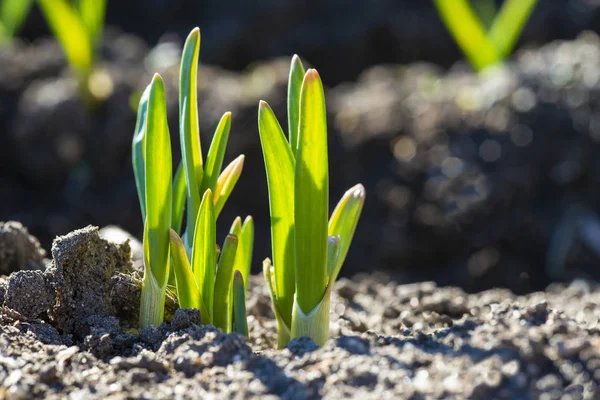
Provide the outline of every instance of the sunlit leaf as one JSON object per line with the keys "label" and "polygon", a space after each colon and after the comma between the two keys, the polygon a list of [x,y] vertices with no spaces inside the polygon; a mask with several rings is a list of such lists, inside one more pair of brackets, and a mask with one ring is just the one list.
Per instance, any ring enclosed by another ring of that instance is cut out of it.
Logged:
{"label": "sunlit leaf", "polygon": [[171,226],[173,230],[179,234],[181,231],[181,227],[184,213],[186,197],[185,175],[182,162],[181,161],[176,171],[172,192],[173,192],[173,201],[172,222]]}
{"label": "sunlit leaf", "polygon": [[155,74],[150,87],[146,124],[145,151],[145,167],[146,175],[152,179],[146,179],[146,187],[145,192],[149,250],[150,248],[149,259],[152,273],[160,287],[165,286],[169,271],[169,230],[171,226],[172,198],[172,167],[170,137],[167,122],[166,101],[163,81],[159,75]]}
{"label": "sunlit leaf", "polygon": [[321,301],[328,281],[327,270],[327,234],[328,212],[328,190],[329,186],[328,175],[327,126],[324,92],[320,78],[316,70],[310,68],[305,76],[301,92],[299,141],[296,159],[294,189],[294,207],[296,259],[296,299],[300,308],[307,314]]}
{"label": "sunlit leaf", "polygon": [[234,270],[238,270],[242,275],[243,281],[248,283],[251,267],[254,239],[254,223],[252,217],[248,216],[245,220],[242,226],[237,229],[237,232],[233,232],[233,225],[230,233],[235,234],[238,238],[238,244],[234,266]]}
{"label": "sunlit leaf", "polygon": [[227,112],[222,117],[215,131],[206,161],[203,180],[202,183],[202,193],[207,189],[211,189],[215,194],[218,179],[221,172],[222,167],[227,145],[231,124],[231,113]]}
{"label": "sunlit leaf", "polygon": [[293,305],[295,288],[295,254],[294,231],[294,156],[281,127],[269,105],[265,101],[260,101],[258,119],[261,144],[267,177],[271,222],[271,236],[275,282],[274,287],[281,318],[289,331],[291,325],[291,314]]}
{"label": "sunlit leaf", "polygon": [[218,217],[241,175],[243,168],[245,157],[244,155],[240,155],[226,167],[218,178],[215,190],[214,204],[216,217]]}
{"label": "sunlit leaf", "polygon": [[214,285],[213,322],[215,326],[227,333],[231,332],[232,320],[232,306],[231,302],[232,298],[231,294],[233,277],[233,267],[236,255],[238,240],[236,235],[228,234],[225,240],[221,253]]}
{"label": "sunlit leaf", "polygon": [[200,207],[201,197],[200,187],[203,177],[203,164],[199,133],[197,106],[197,71],[200,43],[200,30],[196,27],[189,35],[185,43],[183,51],[180,70],[179,105],[180,141],[186,181],[187,195],[187,220],[186,229],[188,233],[187,238],[190,242],[195,229],[196,218]]}
{"label": "sunlit leaf", "polygon": [[236,270],[235,269],[233,281],[233,324],[232,331],[244,336],[248,338],[248,326],[247,324],[245,298],[246,288],[243,277],[240,271]]}
{"label": "sunlit leaf", "polygon": [[93,45],[88,35],[87,29],[76,10],[65,0],[38,0],[38,3],[46,18],[46,20],[51,30],[61,45],[71,66],[82,76],[88,76],[92,66],[93,58]]}
{"label": "sunlit leaf", "polygon": [[287,106],[288,112],[288,133],[290,146],[294,157],[297,150],[299,127],[300,101],[300,94],[305,72],[304,68],[300,59],[297,55],[294,55],[291,62],[288,84]]}
{"label": "sunlit leaf", "polygon": [[216,259],[215,245],[216,241],[216,230],[215,215],[211,190],[207,190],[203,197],[197,219],[193,242],[192,253],[192,267],[195,278],[202,295],[202,299],[205,305],[208,310],[211,321],[214,321],[213,306],[213,300],[215,279]]}
{"label": "sunlit leaf", "polygon": [[488,37],[485,29],[473,11],[468,0],[433,0],[444,23],[467,58],[476,70],[481,70],[490,65],[497,64],[502,61],[501,55],[494,44]]}
{"label": "sunlit leaf", "polygon": [[330,281],[334,283],[346,257],[360,217],[364,203],[366,195],[365,189],[361,184],[357,184],[345,193],[332,213],[328,227],[328,234],[331,236],[340,236],[340,249],[335,268],[330,274]]}
{"label": "sunlit leaf", "polygon": [[[178,304],[180,308],[189,308],[202,309],[202,301],[200,291],[197,284],[186,253],[184,245],[180,238],[175,231],[170,229],[170,242],[172,258],[172,265],[175,273]],[[207,319],[207,313],[201,311],[201,317],[204,324],[210,323]]]}
{"label": "sunlit leaf", "polygon": [[489,37],[491,41],[496,47],[502,57],[508,57],[511,53],[521,33],[537,3],[537,0],[505,0],[490,29],[489,33]]}
{"label": "sunlit leaf", "polygon": [[145,145],[144,140],[146,132],[146,121],[149,96],[151,85],[148,85],[143,93],[139,102],[135,129],[133,138],[132,149],[132,157],[135,181],[142,215],[142,221],[146,220],[145,180],[144,151]]}

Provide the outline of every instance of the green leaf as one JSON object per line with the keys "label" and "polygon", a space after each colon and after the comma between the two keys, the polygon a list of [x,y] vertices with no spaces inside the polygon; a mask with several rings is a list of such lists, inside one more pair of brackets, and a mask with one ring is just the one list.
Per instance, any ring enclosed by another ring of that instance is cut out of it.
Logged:
{"label": "green leaf", "polygon": [[216,327],[221,329],[226,333],[231,332],[232,320],[232,312],[231,295],[233,275],[233,267],[236,255],[238,240],[236,235],[228,234],[226,238],[222,249],[216,276],[214,293],[213,314],[213,320]]}
{"label": "green leaf", "polygon": [[288,131],[289,141],[294,157],[297,150],[299,127],[300,103],[300,97],[301,89],[305,73],[305,70],[300,59],[297,55],[294,55],[291,62],[288,84],[287,106],[288,114]]}
{"label": "green leaf", "polygon": [[3,38],[11,38],[15,36],[28,15],[32,5],[32,0],[2,0],[0,3],[0,27],[2,28],[2,32],[0,32],[0,40]]}
{"label": "green leaf", "polygon": [[483,26],[473,11],[468,0],[433,0],[443,21],[458,45],[469,61],[476,70],[481,70],[488,66],[497,64],[502,61],[502,57],[494,44],[488,37]]}
{"label": "green leaf", "polygon": [[296,247],[296,299],[300,308],[307,314],[322,300],[327,284],[327,237],[328,209],[328,159],[326,113],[323,86],[316,70],[310,68],[305,76],[301,92],[299,142],[296,157],[294,196],[295,243]]}
{"label": "green leaf", "polygon": [[146,126],[146,122],[149,96],[151,85],[148,85],[143,93],[138,106],[137,117],[132,146],[132,160],[137,191],[140,204],[140,208],[142,213],[142,220],[146,221],[146,209],[145,186],[145,165],[144,157]]}
{"label": "green leaf", "polygon": [[245,286],[243,277],[240,271],[236,270],[235,269],[233,281],[233,326],[232,331],[249,338],[246,314],[245,295],[247,289]]}
{"label": "green leaf", "polygon": [[146,187],[145,192],[148,233],[149,259],[152,273],[160,287],[165,286],[169,273],[169,230],[171,226],[172,198],[172,164],[170,138],[167,121],[166,103],[164,85],[161,76],[155,73],[152,81],[149,96],[146,124],[147,128],[145,142],[145,175],[152,178],[146,180]]}
{"label": "green leaf", "polygon": [[273,293],[276,298],[281,318],[289,331],[291,325],[291,316],[294,299],[295,285],[295,254],[294,231],[294,156],[282,130],[272,110],[266,102],[260,101],[258,119],[260,138],[267,177],[271,222],[271,236],[275,283]]}
{"label": "green leaf", "polygon": [[496,47],[502,58],[508,57],[512,52],[514,47],[532,12],[538,0],[505,0],[502,5],[500,11],[496,16],[489,32],[489,37],[491,41]]}
{"label": "green leaf", "polygon": [[335,268],[330,275],[330,283],[334,283],[346,257],[360,217],[364,203],[366,195],[363,185],[357,184],[345,193],[331,215],[328,227],[328,234],[331,236],[340,236],[340,247],[339,254]]}
{"label": "green leaf", "polygon": [[231,124],[231,113],[227,112],[222,117],[217,127],[210,147],[205,166],[202,184],[202,193],[207,189],[211,189],[215,194],[218,179],[222,167],[227,145]]}
{"label": "green leaf", "polygon": [[79,6],[79,13],[88,33],[88,37],[93,47],[96,47],[101,38],[104,22],[106,10],[106,0],[79,0],[78,4]]}
{"label": "green leaf", "polygon": [[242,229],[242,221],[240,217],[239,216],[235,218],[230,229],[229,233],[234,235],[238,237],[241,235]]}
{"label": "green leaf", "polygon": [[184,244],[175,231],[170,229],[170,242],[173,266],[176,278],[177,297],[180,308],[194,308],[201,311],[202,324],[207,324],[211,323],[208,317],[208,313],[202,301],[201,294],[197,284],[192,270],[188,260]]}
{"label": "green leaf", "polygon": [[200,43],[200,30],[196,27],[189,35],[185,42],[180,69],[179,117],[180,127],[180,138],[182,157],[185,173],[187,192],[187,209],[186,240],[191,240],[192,235],[195,231],[196,216],[200,207],[200,187],[203,177],[203,163],[200,142],[197,109],[197,71]]}
{"label": "green leaf", "polygon": [[[254,223],[252,217],[248,216],[245,220],[243,226],[241,224],[241,219],[238,217],[234,223],[236,230],[233,225],[230,233],[235,234],[238,238],[238,244],[234,266],[234,270],[240,271],[244,282],[248,282],[251,268],[254,238]],[[240,225],[235,225],[237,221]]]}
{"label": "green leaf", "polygon": [[181,229],[185,206],[186,196],[185,175],[182,162],[181,161],[176,171],[175,178],[173,184],[173,190],[172,188],[173,195],[172,228],[175,232],[179,233]]}
{"label": "green leaf", "polygon": [[227,200],[231,194],[242,172],[245,158],[245,155],[240,155],[225,168],[219,177],[216,184],[214,201],[215,209],[215,215],[218,217],[224,206]]}
{"label": "green leaf", "polygon": [[213,303],[214,287],[215,283],[216,255],[215,247],[216,239],[216,225],[212,194],[211,190],[207,190],[204,194],[197,217],[193,241],[192,254],[192,269],[198,285],[201,291],[203,302],[208,311],[210,320],[214,322]]}
{"label": "green leaf", "polygon": [[93,59],[93,46],[88,35],[87,29],[78,13],[66,0],[38,0],[39,5],[51,30],[61,45],[72,68],[81,76],[87,77],[91,71]]}

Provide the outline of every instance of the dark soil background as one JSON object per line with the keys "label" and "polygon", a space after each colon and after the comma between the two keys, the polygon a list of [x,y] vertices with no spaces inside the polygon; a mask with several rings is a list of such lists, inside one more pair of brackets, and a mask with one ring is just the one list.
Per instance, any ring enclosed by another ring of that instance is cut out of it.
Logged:
{"label": "dark soil background", "polygon": [[59,46],[50,38],[40,13],[35,8],[23,28],[23,39],[0,49],[0,221],[21,220],[48,251],[53,237],[83,226],[117,224],[140,238],[142,226],[131,166],[130,147],[135,118],[132,106],[155,70],[166,78],[173,149],[177,160],[177,74],[181,41],[196,24],[203,30],[199,93],[202,140],[205,152],[219,117],[228,110],[234,113],[228,159],[246,153],[245,171],[219,221],[221,238],[235,216],[251,214],[256,220],[255,273],[270,251],[266,183],[256,124],[258,100],[268,100],[281,120],[285,120],[285,94],[290,56],[295,53],[320,71],[327,89],[330,138],[331,198],[333,203],[352,185],[361,181],[367,189],[366,207],[343,272],[347,277],[361,271],[387,270],[399,283],[431,279],[441,285],[458,285],[469,292],[503,286],[520,294],[545,288],[550,282],[578,277],[599,279],[600,224],[598,220],[600,167],[597,156],[600,137],[600,39],[600,3],[581,0],[541,0],[524,32],[516,55],[502,68],[478,77],[469,70],[429,1],[396,1],[354,2],[327,1],[312,5],[299,1],[247,3],[238,2],[155,1],[149,2],[108,0],[108,21],[99,66],[105,74],[108,99],[92,111],[81,102]]}

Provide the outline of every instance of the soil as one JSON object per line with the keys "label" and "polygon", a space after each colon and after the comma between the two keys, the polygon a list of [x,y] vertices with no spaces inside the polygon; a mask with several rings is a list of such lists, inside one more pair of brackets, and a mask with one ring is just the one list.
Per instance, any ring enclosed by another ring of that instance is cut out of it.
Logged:
{"label": "soil", "polygon": [[262,277],[252,276],[248,294],[249,340],[235,334],[226,335],[211,326],[201,326],[198,310],[175,310],[160,327],[135,330],[139,298],[139,277],[131,261],[128,241],[116,245],[101,238],[97,229],[90,226],[54,240],[51,265],[44,271],[18,271],[0,280],[5,292],[3,306],[0,310],[0,397],[9,399],[54,398],[116,399],[137,398],[202,398],[363,399],[432,399],[436,398],[511,399],[590,399],[600,397],[600,285],[583,280],[549,286],[545,291],[519,296],[499,288],[471,295],[456,287],[437,287],[432,281],[400,286],[385,274],[358,275],[351,279],[342,278],[335,286],[332,301],[331,340],[319,350],[309,338],[294,339],[284,350],[274,350],[276,326]]}

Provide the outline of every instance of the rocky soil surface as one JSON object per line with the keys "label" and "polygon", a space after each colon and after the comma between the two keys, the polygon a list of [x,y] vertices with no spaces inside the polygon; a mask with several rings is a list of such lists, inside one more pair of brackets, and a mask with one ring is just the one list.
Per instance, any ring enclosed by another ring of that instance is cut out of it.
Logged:
{"label": "rocky soil surface", "polygon": [[258,275],[251,280],[248,298],[250,336],[248,340],[235,334],[226,335],[211,326],[201,326],[197,310],[177,310],[172,298],[168,303],[168,321],[157,328],[135,330],[139,293],[136,266],[131,264],[129,243],[111,244],[99,236],[97,229],[89,227],[56,239],[52,249],[53,259],[45,270],[22,270],[0,279],[0,397],[9,399],[56,398],[93,399],[162,398],[273,399],[438,399],[530,399],[591,399],[600,397],[600,285],[580,279],[568,285],[554,285],[543,291],[519,297],[507,290],[495,289],[471,295],[452,287],[437,287],[433,282],[399,285],[386,275],[375,273],[338,281],[332,301],[331,340],[320,350],[307,338],[295,339],[284,350],[275,350],[275,325],[265,286]]}

